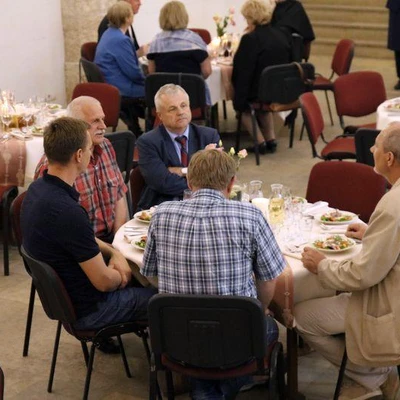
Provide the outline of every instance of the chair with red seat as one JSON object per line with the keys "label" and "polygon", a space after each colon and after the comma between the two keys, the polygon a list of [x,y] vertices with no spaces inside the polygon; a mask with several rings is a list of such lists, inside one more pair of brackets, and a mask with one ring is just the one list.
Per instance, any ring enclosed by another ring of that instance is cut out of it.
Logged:
{"label": "chair with red seat", "polygon": [[346,131],[353,132],[362,127],[372,129],[376,129],[376,123],[363,124],[355,127],[346,127],[343,118],[344,116],[355,117],[361,117],[369,115],[376,112],[378,106],[386,100],[386,92],[382,74],[372,71],[357,71],[338,77],[334,84],[334,94],[337,112],[340,120],[341,127]]}
{"label": "chair with red seat", "polygon": [[347,39],[343,39],[338,42],[334,53],[331,64],[332,71],[330,76],[327,78],[319,74],[316,74],[316,78],[313,84],[313,90],[323,90],[325,93],[326,100],[330,117],[331,124],[333,125],[333,119],[329,100],[328,95],[328,91],[334,91],[334,84],[333,79],[335,75],[340,76],[347,74],[349,72],[354,54],[354,41]]}
{"label": "chair with red seat", "polygon": [[249,375],[263,375],[268,377],[269,399],[284,399],[284,378],[282,344],[278,342],[271,343],[267,348],[265,338],[265,316],[260,302],[253,298],[237,296],[189,295],[159,294],[150,299],[148,308],[152,350],[152,362],[150,378],[150,399],[156,399],[157,371],[165,371],[168,391],[168,399],[174,399],[174,390],[171,375],[171,370],[190,377],[201,379],[227,379]]}
{"label": "chair with red seat", "polygon": [[[82,58],[93,63],[97,46],[97,42],[87,42],[83,44],[82,44],[80,52],[81,52],[81,58]],[[82,82],[82,73],[81,71],[82,67],[82,63],[80,60],[79,65],[79,82]]]}
{"label": "chair with red seat", "polygon": [[190,28],[188,29],[198,34],[203,40],[207,45],[211,42],[211,35],[209,31],[205,29],[199,28]]}
{"label": "chair with red seat", "polygon": [[311,171],[308,182],[306,197],[307,200],[312,203],[322,200],[327,201],[330,207],[353,212],[358,215],[363,222],[368,222],[371,215],[379,201],[386,191],[386,181],[382,176],[377,174],[371,166],[364,164],[353,162],[348,162],[332,161],[330,162],[321,162],[314,165]]}
{"label": "chair with red seat", "polygon": [[[88,399],[89,388],[96,346],[101,340],[116,336],[120,345],[122,358],[127,376],[131,377],[130,371],[121,337],[121,335],[129,333],[134,333],[142,339],[143,344],[148,359],[150,362],[150,352],[147,340],[148,336],[147,327],[147,321],[127,322],[107,325],[101,329],[95,330],[78,330],[73,327],[77,319],[73,305],[64,285],[55,270],[45,263],[31,257],[22,246],[21,253],[30,270],[33,281],[40,298],[43,308],[49,318],[58,321],[58,325],[56,335],[50,374],[47,391],[50,393],[52,388],[61,331],[63,325],[66,331],[80,341],[82,348],[87,368],[86,378],[83,399]],[[91,342],[90,355],[87,346],[87,342]]]}
{"label": "chair with red seat", "polygon": [[2,211],[2,220],[3,242],[3,253],[4,273],[5,277],[9,275],[9,243],[11,235],[10,234],[10,222],[9,215],[11,203],[13,199],[17,196],[18,192],[18,187],[11,185],[0,185],[0,207]]}
{"label": "chair with red seat", "polygon": [[[312,149],[312,153],[313,157],[317,157],[326,160],[339,159],[339,160],[356,158],[356,153],[354,137],[339,136],[329,142],[326,142],[323,136],[324,124],[323,116],[317,99],[311,91],[300,96],[300,105],[302,110],[303,118],[308,134]],[[321,136],[326,144],[319,156],[315,145]]]}
{"label": "chair with red seat", "polygon": [[96,98],[101,103],[105,116],[104,122],[107,127],[112,127],[114,133],[118,125],[120,110],[120,103],[121,103],[119,90],[114,86],[104,83],[95,83],[89,82],[87,83],[79,83],[74,89],[72,95],[72,99],[82,96],[88,96]]}

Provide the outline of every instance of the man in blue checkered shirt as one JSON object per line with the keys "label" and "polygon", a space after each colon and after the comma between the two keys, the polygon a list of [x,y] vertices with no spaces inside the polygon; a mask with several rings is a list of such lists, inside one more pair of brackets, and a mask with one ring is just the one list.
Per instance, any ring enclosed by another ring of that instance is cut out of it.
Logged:
{"label": "man in blue checkered shirt", "polygon": [[[276,278],[280,275],[285,266],[285,262],[268,224],[260,211],[251,204],[228,200],[235,178],[236,162],[226,153],[216,149],[199,151],[192,157],[188,170],[188,184],[194,193],[191,200],[166,202],[159,205],[152,218],[149,230],[142,272],[151,282],[159,288],[159,292],[193,294],[230,295],[257,297],[263,305],[266,314],[268,343],[277,339],[278,331],[276,323],[269,315],[268,306],[273,296]],[[247,381],[230,379],[223,381],[213,381],[195,380],[192,395],[194,399],[225,399]]]}

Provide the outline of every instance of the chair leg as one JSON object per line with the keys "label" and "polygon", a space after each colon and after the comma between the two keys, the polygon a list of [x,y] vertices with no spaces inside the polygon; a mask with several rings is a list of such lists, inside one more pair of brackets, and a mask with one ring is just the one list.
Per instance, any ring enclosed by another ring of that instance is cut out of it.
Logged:
{"label": "chair leg", "polygon": [[260,165],[259,142],[258,144],[257,135],[257,122],[256,118],[255,111],[252,107],[251,110],[251,116],[252,122],[253,138],[254,146],[256,161],[256,165]]}
{"label": "chair leg", "polygon": [[279,370],[280,365],[280,361],[279,359],[281,355],[282,357],[283,351],[281,343],[276,343],[271,353],[269,361],[269,381],[268,385],[269,397],[267,397],[271,400],[278,400],[280,393],[280,388],[279,373],[283,376],[284,372]]}
{"label": "chair leg", "polygon": [[237,123],[236,135],[235,148],[236,154],[239,150],[240,142],[241,128],[242,112],[238,113],[237,120],[238,120]]}
{"label": "chair leg", "polygon": [[303,122],[300,134],[300,136],[299,140],[302,141],[304,133],[305,127],[305,123]]}
{"label": "chair leg", "polygon": [[28,309],[25,334],[23,352],[23,357],[25,357],[28,355],[30,338],[32,322],[34,306],[36,290],[32,279],[31,286],[30,295]]}
{"label": "chair leg", "polygon": [[339,371],[338,378],[333,399],[336,400],[338,400],[339,399],[340,391],[344,377],[345,370],[347,361],[347,355],[346,348],[345,348],[341,364]]}
{"label": "chair leg", "polygon": [[86,342],[83,341],[79,342],[81,343],[82,350],[85,362],[86,367],[88,367],[89,358],[89,354]]}
{"label": "chair leg", "polygon": [[4,274],[5,276],[9,276],[9,249],[8,245],[9,237],[9,217],[8,219],[9,211],[9,204],[8,195],[5,200],[3,202],[3,256],[4,270]]}
{"label": "chair leg", "polygon": [[293,114],[290,125],[290,137],[289,148],[292,148],[293,146],[294,137],[295,123],[297,115],[297,109],[292,111]]}
{"label": "chair leg", "polygon": [[155,365],[154,356],[155,355],[151,355],[150,364],[149,389],[149,400],[156,400],[157,390],[158,388],[159,390],[157,379],[157,370]]}
{"label": "chair leg", "polygon": [[94,343],[92,343],[90,351],[89,360],[88,364],[86,377],[84,390],[83,399],[83,400],[87,400],[88,396],[91,378],[95,353],[96,347]]}
{"label": "chair leg", "polygon": [[53,352],[53,354],[50,373],[47,391],[50,393],[52,392],[52,388],[54,377],[55,369],[57,358],[59,344],[61,332],[61,325],[62,327],[61,321],[58,321],[56,334]]}
{"label": "chair leg", "polygon": [[222,100],[223,110],[223,115],[225,121],[227,118],[227,111],[226,104],[226,100]]}
{"label": "chair leg", "polygon": [[118,335],[117,338],[118,342],[120,347],[121,355],[126,373],[126,374],[128,378],[132,378],[131,371],[130,373],[129,365],[127,360],[125,351],[123,343],[120,335]]}
{"label": "chair leg", "polygon": [[170,370],[166,369],[165,374],[166,378],[167,390],[167,396],[168,400],[173,400],[175,399],[174,394],[174,386],[173,382],[172,373]]}
{"label": "chair leg", "polygon": [[330,118],[331,123],[332,127],[334,125],[330,103],[328,95],[328,91],[325,90],[324,93],[325,91],[326,103],[327,101],[328,110]]}

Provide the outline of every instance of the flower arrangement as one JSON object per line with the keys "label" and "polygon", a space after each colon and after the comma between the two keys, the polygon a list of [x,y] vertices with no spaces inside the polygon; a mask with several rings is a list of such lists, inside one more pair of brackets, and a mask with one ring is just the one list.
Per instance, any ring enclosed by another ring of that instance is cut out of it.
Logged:
{"label": "flower arrangement", "polygon": [[234,7],[230,7],[228,15],[222,18],[222,17],[218,15],[219,14],[214,15],[213,19],[216,24],[217,34],[218,37],[221,37],[226,34],[226,29],[228,25],[229,24],[233,26],[237,25],[236,24],[234,19],[234,15],[235,11]]}
{"label": "flower arrangement", "polygon": [[237,157],[236,164],[236,169],[238,172],[240,164],[240,163],[242,159],[246,158],[248,154],[246,149],[243,149],[241,150],[236,154],[235,148],[231,147],[228,153],[232,158],[235,158],[235,156]]}

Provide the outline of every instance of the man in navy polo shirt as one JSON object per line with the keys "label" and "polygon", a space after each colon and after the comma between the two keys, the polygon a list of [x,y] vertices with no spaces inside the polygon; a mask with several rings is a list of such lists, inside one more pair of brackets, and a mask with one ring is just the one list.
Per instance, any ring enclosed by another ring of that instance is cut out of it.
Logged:
{"label": "man in navy polo shirt", "polygon": [[41,178],[30,185],[22,207],[21,222],[24,247],[31,256],[48,264],[58,273],[70,296],[76,312],[78,320],[75,326],[79,329],[98,329],[108,324],[126,321],[142,320],[147,318],[147,304],[150,297],[155,293],[154,289],[128,287],[131,277],[131,269],[123,265],[106,264],[103,257],[110,257],[112,252],[105,247],[101,253],[95,238],[94,232],[85,209],[78,204],[79,193],[72,187],[76,177],[85,170],[90,160],[92,143],[88,130],[89,125],[83,121],[67,117],[54,120],[46,129],[44,135],[44,150],[49,162],[48,169]]}

